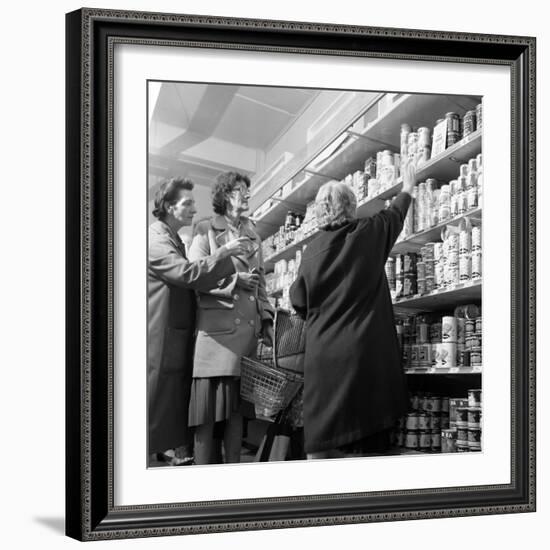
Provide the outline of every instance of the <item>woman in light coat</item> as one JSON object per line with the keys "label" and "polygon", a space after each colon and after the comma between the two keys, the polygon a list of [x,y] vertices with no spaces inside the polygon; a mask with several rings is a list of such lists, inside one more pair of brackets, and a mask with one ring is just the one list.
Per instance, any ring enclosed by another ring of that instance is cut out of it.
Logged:
{"label": "woman in light coat", "polygon": [[261,255],[261,242],[252,222],[242,214],[248,209],[250,181],[248,177],[234,172],[227,172],[219,177],[213,189],[213,208],[216,215],[212,219],[198,222],[190,251],[190,259],[197,260],[214,254],[217,249],[235,238],[246,238],[248,242],[247,253],[232,258],[236,274],[219,280],[216,289],[198,293],[197,334],[189,416],[189,425],[195,427],[195,460],[197,464],[206,464],[214,461],[214,427],[216,422],[224,422],[225,428],[223,437],[225,456],[225,462],[239,462],[242,442],[242,417],[239,411],[240,362],[242,357],[254,355],[259,336],[271,337],[273,310],[266,295],[263,263]]}

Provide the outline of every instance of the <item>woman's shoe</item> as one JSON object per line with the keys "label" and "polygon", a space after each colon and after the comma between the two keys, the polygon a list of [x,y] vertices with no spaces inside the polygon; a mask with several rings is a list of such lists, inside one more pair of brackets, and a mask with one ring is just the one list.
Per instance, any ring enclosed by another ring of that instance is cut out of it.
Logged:
{"label": "woman's shoe", "polygon": [[157,453],[156,457],[159,462],[163,462],[170,466],[183,466],[192,465],[194,462],[194,457],[183,457],[181,458],[174,455],[168,454],[166,452],[162,453]]}

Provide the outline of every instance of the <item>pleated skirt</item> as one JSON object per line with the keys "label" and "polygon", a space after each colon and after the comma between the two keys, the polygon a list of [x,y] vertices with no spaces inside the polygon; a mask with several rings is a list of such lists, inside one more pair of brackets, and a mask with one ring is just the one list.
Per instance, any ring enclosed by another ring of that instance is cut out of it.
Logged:
{"label": "pleated skirt", "polygon": [[193,378],[190,399],[188,425],[193,426],[218,422],[228,419],[232,414],[240,411],[240,377],[226,376],[219,377],[199,378]]}

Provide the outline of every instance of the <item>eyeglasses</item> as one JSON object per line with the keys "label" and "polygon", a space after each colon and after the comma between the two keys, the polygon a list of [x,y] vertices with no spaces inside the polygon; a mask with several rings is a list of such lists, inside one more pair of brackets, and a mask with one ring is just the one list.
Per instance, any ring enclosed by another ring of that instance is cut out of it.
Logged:
{"label": "eyeglasses", "polygon": [[250,192],[248,188],[244,186],[237,186],[239,187],[235,187],[232,191],[234,193],[238,193],[242,196],[250,196]]}

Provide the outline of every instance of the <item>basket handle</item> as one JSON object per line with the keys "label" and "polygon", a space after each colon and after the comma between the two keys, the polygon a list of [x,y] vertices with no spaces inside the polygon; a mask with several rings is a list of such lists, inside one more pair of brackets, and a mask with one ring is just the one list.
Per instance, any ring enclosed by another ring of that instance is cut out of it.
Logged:
{"label": "basket handle", "polygon": [[279,312],[289,313],[288,311],[280,308],[276,308],[274,316],[273,335],[272,350],[273,360],[273,364],[275,368],[279,368],[277,360],[276,352],[277,346],[277,332],[278,318]]}

